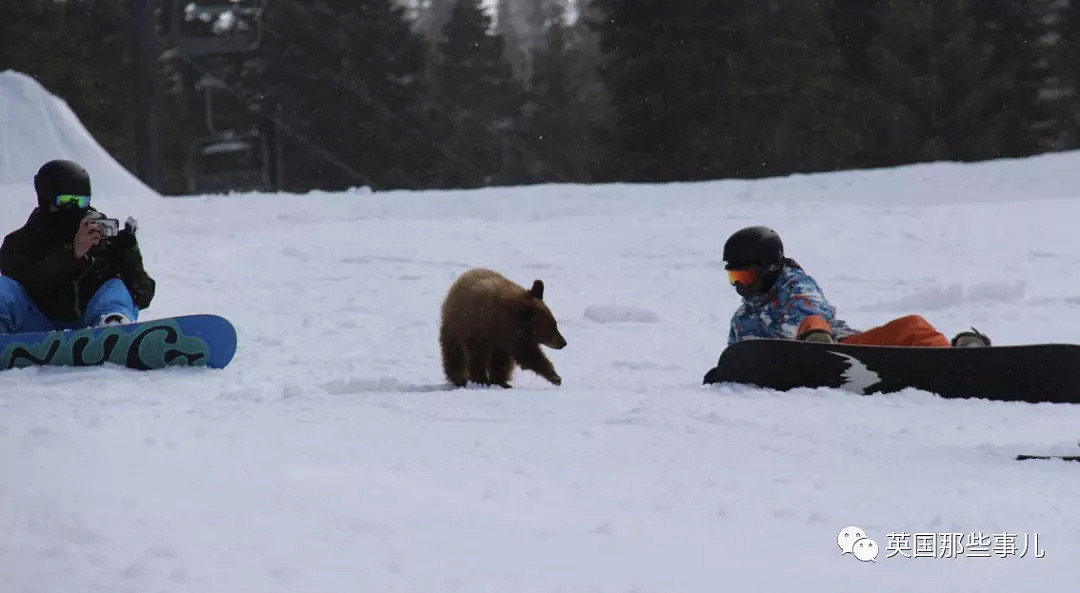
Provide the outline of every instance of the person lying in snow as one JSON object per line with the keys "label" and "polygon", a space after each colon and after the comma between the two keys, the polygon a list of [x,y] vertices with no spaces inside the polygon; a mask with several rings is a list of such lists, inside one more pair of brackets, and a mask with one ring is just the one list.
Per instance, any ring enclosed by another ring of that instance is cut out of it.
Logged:
{"label": "person lying in snow", "polygon": [[7,235],[0,246],[0,333],[48,331],[136,321],[139,310],[149,306],[155,291],[155,281],[147,274],[135,236],[135,222],[131,219],[115,236],[103,237],[100,221],[104,217],[90,205],[91,187],[87,170],[72,161],[56,160],[45,163],[34,177],[37,204],[24,226]]}
{"label": "person lying in snow", "polygon": [[748,338],[774,338],[884,346],[945,347],[982,347],[991,345],[989,338],[976,330],[960,332],[951,341],[919,315],[907,315],[863,331],[854,329],[836,316],[836,309],[826,298],[814,279],[793,259],[785,257],[783,243],[775,230],[761,226],[753,226],[739,230],[730,236],[724,246],[723,257],[729,280],[744,301],[732,317],[728,341],[729,345]]}

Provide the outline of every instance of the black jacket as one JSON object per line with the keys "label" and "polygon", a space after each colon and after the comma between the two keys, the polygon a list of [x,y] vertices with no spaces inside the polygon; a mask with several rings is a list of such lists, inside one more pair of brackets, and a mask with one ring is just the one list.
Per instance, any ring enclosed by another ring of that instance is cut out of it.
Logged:
{"label": "black jacket", "polygon": [[11,277],[24,287],[44,315],[54,321],[77,321],[81,318],[90,299],[107,280],[120,277],[133,296],[135,305],[140,309],[147,309],[153,297],[156,284],[144,269],[141,253],[133,233],[125,230],[115,237],[105,238],[82,258],[76,258],[73,249],[75,229],[66,224],[57,223],[54,216],[35,208],[24,226],[7,235],[0,246],[0,275]]}

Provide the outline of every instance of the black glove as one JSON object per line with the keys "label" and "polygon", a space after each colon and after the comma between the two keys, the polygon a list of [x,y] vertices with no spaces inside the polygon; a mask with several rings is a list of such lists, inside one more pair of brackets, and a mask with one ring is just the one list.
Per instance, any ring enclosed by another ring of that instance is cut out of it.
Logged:
{"label": "black glove", "polygon": [[138,243],[135,235],[137,228],[137,224],[135,220],[129,217],[120,231],[115,236],[110,238],[110,249],[113,260],[123,271],[133,271],[141,266],[141,254],[138,249]]}
{"label": "black glove", "polygon": [[135,235],[136,228],[133,219],[129,217],[120,231],[114,236],[109,238],[109,244],[110,250],[117,254],[121,254],[130,250],[137,245],[137,241]]}
{"label": "black glove", "polygon": [[137,228],[137,224],[134,218],[129,217],[125,222],[124,226],[113,239],[114,249],[120,252],[128,251],[138,243],[135,236]]}
{"label": "black glove", "polygon": [[136,305],[140,310],[148,307],[155,293],[156,283],[145,271],[142,257],[136,237],[137,223],[133,218],[129,217],[126,221],[122,230],[118,232],[116,236],[110,238],[111,243],[110,248],[112,257],[121,278],[132,293]]}
{"label": "black glove", "polygon": [[136,247],[137,241],[134,234],[126,228],[117,233],[111,240],[111,248],[116,255],[120,256]]}

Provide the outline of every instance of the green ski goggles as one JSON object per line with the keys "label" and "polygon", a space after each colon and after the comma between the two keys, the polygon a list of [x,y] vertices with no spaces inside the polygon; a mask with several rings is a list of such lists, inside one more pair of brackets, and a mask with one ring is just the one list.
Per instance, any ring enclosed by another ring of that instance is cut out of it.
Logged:
{"label": "green ski goggles", "polygon": [[66,207],[73,206],[82,209],[88,208],[90,203],[90,196],[70,194],[61,194],[56,197],[55,204],[60,207]]}

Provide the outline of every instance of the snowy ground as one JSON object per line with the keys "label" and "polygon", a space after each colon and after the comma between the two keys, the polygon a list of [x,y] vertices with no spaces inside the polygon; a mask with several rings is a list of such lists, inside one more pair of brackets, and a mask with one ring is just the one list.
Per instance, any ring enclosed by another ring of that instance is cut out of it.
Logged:
{"label": "snowy ground", "polygon": [[[148,268],[158,281],[158,296],[146,316],[217,311],[236,322],[240,340],[235,362],[224,371],[18,370],[0,373],[0,582],[6,592],[537,592],[702,593],[718,591],[789,591],[838,593],[1034,591],[1072,593],[1080,544],[1080,468],[1075,464],[1013,461],[1016,452],[1080,451],[1080,407],[944,400],[921,391],[863,398],[826,389],[776,393],[740,388],[705,388],[699,382],[723,348],[737,295],[725,284],[719,252],[728,233],[748,224],[770,224],[781,231],[792,255],[816,276],[848,322],[863,328],[899,315],[920,312],[949,335],[973,325],[1001,344],[1077,340],[1080,333],[1080,239],[1076,238],[1078,154],[969,166],[942,165],[759,181],[651,186],[551,186],[469,192],[363,193],[96,201],[112,217],[138,216]],[[515,390],[445,390],[436,341],[439,304],[455,275],[480,264],[498,269],[524,285],[540,277],[569,346],[550,355],[565,383],[557,388],[519,371]],[[889,532],[924,533],[1015,534],[1020,551],[1003,557],[906,558],[889,550]],[[881,549],[875,562],[860,562],[837,547],[837,533],[849,524],[863,528]],[[8,229],[22,223],[31,198],[9,191],[0,202],[0,219]]]}

